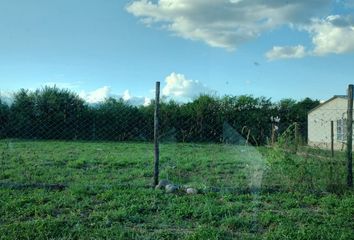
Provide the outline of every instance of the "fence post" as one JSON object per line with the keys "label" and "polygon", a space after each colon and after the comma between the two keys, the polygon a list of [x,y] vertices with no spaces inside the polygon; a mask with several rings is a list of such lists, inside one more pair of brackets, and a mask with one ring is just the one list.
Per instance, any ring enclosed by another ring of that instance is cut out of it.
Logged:
{"label": "fence post", "polygon": [[348,88],[348,100],[347,119],[347,165],[348,169],[347,178],[347,183],[348,187],[353,187],[353,181],[352,162],[352,142],[353,128],[352,130],[353,122],[353,91],[354,85],[350,84]]}
{"label": "fence post", "polygon": [[154,123],[154,173],[153,186],[154,186],[158,185],[159,179],[159,125],[160,99],[160,82],[156,82],[155,99],[155,104]]}
{"label": "fence post", "polygon": [[330,174],[329,172],[330,176],[329,178],[330,180],[330,184],[333,184],[333,175],[334,159],[334,122],[332,119],[331,124],[331,158],[329,162],[329,168]]}
{"label": "fence post", "polygon": [[331,155],[333,159],[334,156],[334,121],[331,121]]}
{"label": "fence post", "polygon": [[93,130],[92,128],[93,132],[93,133],[92,137],[95,142],[96,140],[96,115],[94,115],[93,120]]}
{"label": "fence post", "polygon": [[298,150],[299,140],[299,126],[297,121],[295,124],[295,152],[296,154]]}
{"label": "fence post", "polygon": [[275,123],[272,123],[272,124],[271,128],[272,126],[271,137],[271,145],[274,146],[275,142]]}

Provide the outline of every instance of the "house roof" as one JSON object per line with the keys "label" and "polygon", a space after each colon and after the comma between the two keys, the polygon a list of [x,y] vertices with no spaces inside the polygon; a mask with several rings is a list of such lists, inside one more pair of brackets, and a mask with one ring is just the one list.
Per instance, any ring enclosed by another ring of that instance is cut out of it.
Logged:
{"label": "house roof", "polygon": [[314,111],[326,104],[331,101],[337,98],[348,99],[347,95],[334,95],[333,97],[322,103],[308,112],[308,114],[309,114]]}
{"label": "house roof", "polygon": [[334,97],[347,99],[348,98],[347,95],[336,95],[331,99],[335,98]]}

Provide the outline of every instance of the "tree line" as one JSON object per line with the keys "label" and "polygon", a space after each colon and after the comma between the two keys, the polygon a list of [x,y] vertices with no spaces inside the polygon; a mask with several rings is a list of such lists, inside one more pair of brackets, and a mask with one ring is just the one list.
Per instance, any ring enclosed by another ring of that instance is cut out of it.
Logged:
{"label": "tree line", "polygon": [[[0,138],[33,139],[129,141],[149,141],[153,140],[154,102],[147,106],[133,106],[120,99],[108,98],[104,102],[93,105],[88,104],[76,94],[66,89],[60,89],[56,87],[46,87],[33,91],[22,89],[14,94],[13,103],[9,105],[0,100]],[[261,145],[267,143],[271,135],[272,127],[271,117],[279,116],[280,120],[278,124],[280,134],[296,121],[299,125],[302,137],[306,140],[307,132],[307,112],[317,106],[319,101],[308,98],[301,101],[297,101],[290,99],[285,99],[278,102],[272,102],[269,98],[246,95],[238,96],[227,96],[219,97],[215,96],[201,95],[191,102],[185,103],[180,103],[173,101],[162,101],[160,106],[161,112],[160,125],[161,139],[166,141],[189,142],[223,142],[231,136],[237,141],[242,141],[247,138],[252,144]]]}

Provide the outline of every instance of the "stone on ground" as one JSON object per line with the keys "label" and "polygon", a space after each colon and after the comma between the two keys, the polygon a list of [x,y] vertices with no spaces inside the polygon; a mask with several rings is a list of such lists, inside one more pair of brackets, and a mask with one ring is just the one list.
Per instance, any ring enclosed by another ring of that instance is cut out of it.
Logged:
{"label": "stone on ground", "polygon": [[177,192],[179,188],[178,187],[178,186],[173,184],[170,184],[166,185],[165,189],[166,193],[173,193]]}
{"label": "stone on ground", "polygon": [[158,186],[157,184],[155,188],[158,189],[165,189],[165,187],[169,184],[171,183],[167,180],[163,179],[159,181]]}
{"label": "stone on ground", "polygon": [[198,193],[197,189],[193,188],[187,188],[186,191],[187,194],[194,195]]}

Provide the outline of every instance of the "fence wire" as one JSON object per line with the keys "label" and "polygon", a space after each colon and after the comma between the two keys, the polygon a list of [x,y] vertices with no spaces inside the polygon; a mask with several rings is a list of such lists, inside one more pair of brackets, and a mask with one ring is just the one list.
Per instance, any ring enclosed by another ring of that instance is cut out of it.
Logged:
{"label": "fence wire", "polygon": [[[273,213],[278,212],[278,201],[293,207],[299,198],[310,199],[329,193],[345,193],[346,164],[345,151],[346,125],[346,111],[342,108],[318,108],[307,114],[317,104],[308,100],[298,103],[287,100],[278,105],[267,99],[248,96],[218,98],[210,96],[201,96],[188,104],[164,101],[160,105],[159,132],[160,154],[159,163],[160,177],[169,187],[153,189],[154,157],[154,102],[147,106],[134,106],[117,99],[108,99],[101,103],[90,105],[69,91],[55,88],[45,88],[34,92],[22,90],[15,95],[12,104],[0,103],[0,228],[10,236],[22,236],[17,238],[50,238],[62,236],[79,240],[86,232],[90,239],[90,231],[99,231],[98,239],[102,238],[102,229],[116,233],[130,230],[135,234],[149,235],[153,239],[168,239],[167,233],[175,232],[181,238],[198,231],[200,223],[208,226],[214,222],[217,229],[226,226],[233,239],[260,233],[272,228],[264,221],[270,201],[275,201]],[[23,237],[21,229],[28,226],[35,228],[41,237],[34,235]],[[331,152],[331,135],[334,136],[334,148]],[[131,239],[135,237],[125,235],[116,238]],[[29,225],[34,222],[41,224],[43,220],[44,225]],[[334,126],[332,135],[331,121]],[[240,225],[243,232],[239,232]]]}
{"label": "fence wire", "polygon": [[[161,144],[161,179],[166,179],[179,184],[194,186],[198,188],[211,188],[227,189],[234,188],[245,189],[260,188],[262,184],[272,188],[277,188],[285,182],[282,175],[268,183],[262,182],[262,177],[272,174],[272,153],[263,149],[273,149],[279,147],[292,154],[299,153],[304,159],[310,156],[315,159],[333,157],[329,151],[331,147],[331,122],[334,121],[334,148],[336,160],[343,166],[346,134],[346,113],[345,104],[340,107],[329,105],[311,111],[307,117],[307,111],[302,110],[302,117],[298,112],[294,112],[295,106],[291,101],[285,101],[284,106],[271,103],[269,99],[248,96],[216,98],[209,96],[201,96],[189,104],[163,101],[160,106],[159,140]],[[74,170],[81,170],[93,179],[97,171],[105,171],[116,184],[129,184],[148,185],[151,181],[152,175],[154,127],[154,102],[147,106],[133,106],[121,100],[111,98],[101,103],[90,105],[69,91],[56,88],[46,87],[34,92],[22,90],[15,94],[12,104],[0,103],[0,127],[2,170],[2,181],[20,183],[55,182],[69,182],[70,177],[63,177],[78,174]],[[43,179],[37,174],[51,167],[58,178]],[[12,179],[10,164],[17,169],[16,179]],[[121,171],[125,171],[123,179],[115,176]],[[286,188],[297,183],[297,179],[292,179]],[[275,158],[287,158],[283,154]],[[68,167],[68,172],[60,172]],[[288,175],[280,171],[278,174]]]}

